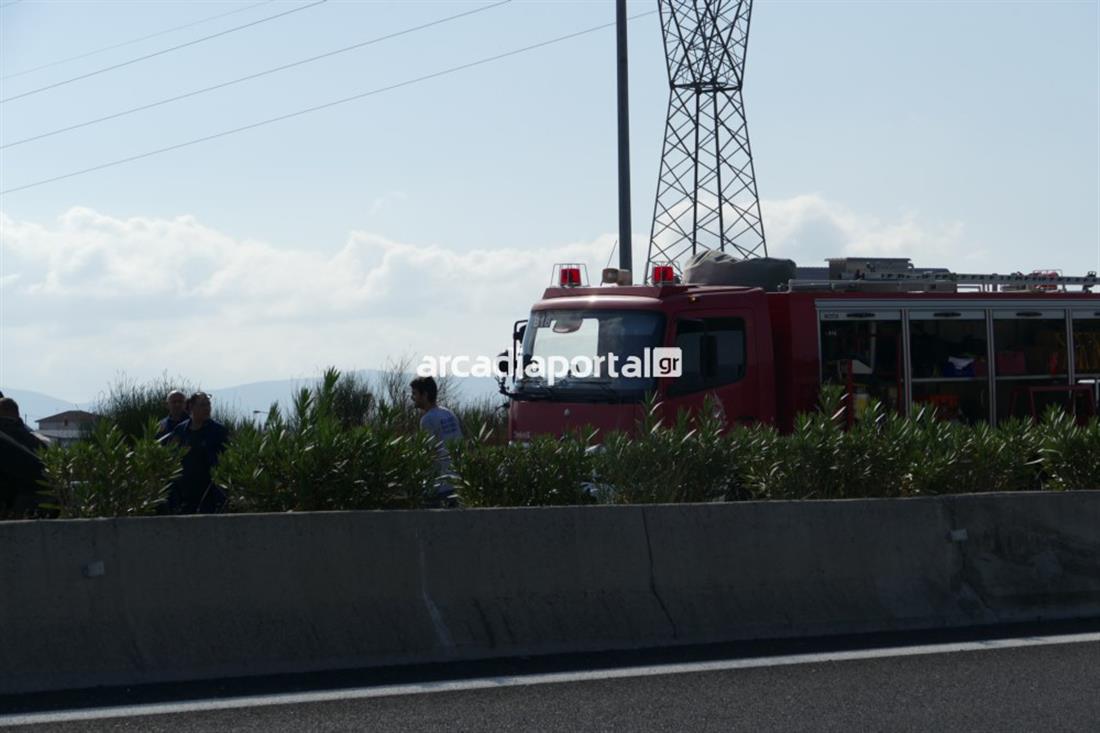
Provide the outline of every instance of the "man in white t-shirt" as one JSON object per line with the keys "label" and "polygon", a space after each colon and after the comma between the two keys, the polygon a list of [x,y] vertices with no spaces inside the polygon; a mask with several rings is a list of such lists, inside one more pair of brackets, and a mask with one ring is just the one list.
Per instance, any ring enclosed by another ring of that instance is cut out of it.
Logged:
{"label": "man in white t-shirt", "polygon": [[455,491],[446,476],[451,473],[451,460],[447,446],[449,442],[463,439],[462,430],[457,416],[449,409],[437,405],[438,387],[433,377],[417,377],[410,384],[412,400],[415,406],[423,412],[420,422],[421,429],[431,433],[438,442],[435,466],[439,477],[436,482],[437,495],[440,499],[450,497]]}

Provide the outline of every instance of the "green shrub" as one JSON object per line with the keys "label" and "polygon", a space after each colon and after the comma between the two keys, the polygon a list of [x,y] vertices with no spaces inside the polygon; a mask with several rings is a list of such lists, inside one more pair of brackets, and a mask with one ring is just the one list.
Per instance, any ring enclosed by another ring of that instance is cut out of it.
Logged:
{"label": "green shrub", "polygon": [[346,428],[363,425],[369,421],[376,407],[377,400],[372,389],[368,383],[353,372],[340,374],[332,389],[332,413],[342,426]]}
{"label": "green shrub", "polygon": [[723,434],[721,419],[716,416],[716,404],[708,399],[699,413],[693,417],[683,410],[670,426],[660,420],[661,404],[651,401],[646,402],[642,420],[634,437],[620,432],[609,435],[593,457],[594,470],[601,488],[601,500],[617,503],[668,503],[717,501],[729,497],[737,485],[738,452],[734,443]]}
{"label": "green shrub", "polygon": [[917,421],[906,419],[888,410],[879,402],[872,400],[860,411],[851,427],[842,435],[838,463],[837,496],[844,498],[870,496],[898,496],[905,493],[905,477],[914,462],[920,460],[918,434],[921,427]]}
{"label": "green shrub", "polygon": [[147,422],[139,438],[131,442],[117,425],[105,420],[99,420],[87,439],[67,447],[51,446],[42,457],[45,466],[42,507],[65,518],[136,516],[156,513],[167,497],[171,481],[179,474],[181,453],[177,446],[160,444],[153,438],[156,426],[154,421]]}
{"label": "green shrub", "polygon": [[1040,487],[1038,431],[1032,423],[1010,420],[995,429],[985,424],[965,425],[935,419],[931,413],[922,411],[909,421],[913,427],[916,446],[910,469],[905,477],[905,493],[909,495],[924,495],[1036,489]]}
{"label": "green shrub", "polygon": [[572,435],[560,439],[542,435],[528,443],[495,444],[486,430],[455,447],[452,453],[455,489],[463,505],[473,507],[508,507],[585,504],[594,501],[585,488],[590,481],[592,473],[588,453],[591,435]]}
{"label": "green shrub", "polygon": [[420,432],[402,434],[383,421],[368,425],[347,425],[348,412],[338,413],[337,388],[341,373],[330,368],[319,385],[299,391],[289,417],[283,416],[277,405],[273,406],[263,429],[250,426],[235,433],[214,472],[214,480],[226,489],[230,511],[247,512],[414,508],[422,505],[435,479],[433,439]]}
{"label": "green shrub", "polygon": [[190,382],[181,378],[170,378],[165,374],[155,379],[142,383],[137,382],[122,374],[117,377],[116,381],[108,385],[107,391],[96,400],[93,411],[102,418],[115,425],[127,439],[135,439],[142,435],[147,424],[151,421],[156,422],[167,415],[166,398],[170,390],[178,389],[188,396],[196,389]]}
{"label": "green shrub", "polygon": [[[171,390],[179,390],[188,397],[198,390],[190,381],[180,377],[170,378],[166,375],[140,383],[121,374],[114,383],[109,385],[106,394],[101,394],[92,410],[102,418],[117,426],[127,439],[134,440],[139,438],[150,420],[157,422],[167,416],[166,396]],[[227,426],[231,432],[249,422],[224,406],[219,406],[216,396],[213,402],[213,417]]]}
{"label": "green shrub", "polygon": [[1032,422],[1012,419],[995,428],[984,423],[971,427],[969,439],[964,448],[966,459],[964,464],[970,471],[962,490],[971,492],[994,491],[1020,491],[1040,488],[1040,440],[1041,432]]}
{"label": "green shrub", "polygon": [[503,398],[489,397],[478,401],[458,404],[452,408],[458,418],[465,437],[482,436],[482,440],[500,445],[507,442],[507,432],[508,424],[507,403],[503,402]]}
{"label": "green shrub", "polygon": [[922,410],[908,418],[886,411],[881,404],[871,401],[856,417],[852,425],[846,429],[842,395],[834,389],[823,389],[818,412],[798,416],[792,433],[784,437],[765,427],[737,434],[744,443],[740,471],[749,493],[759,498],[802,499],[909,496],[967,492],[1028,490],[1040,488],[1039,430],[1029,422],[1009,421],[996,429],[984,424],[971,426],[936,419],[932,411]]}
{"label": "green shrub", "polygon": [[[1100,421],[1083,426],[1055,407],[1038,423],[1011,419],[997,428],[938,420],[928,409],[904,418],[871,401],[848,424],[843,395],[838,388],[825,388],[815,412],[798,416],[789,436],[763,425],[724,427],[714,401],[708,400],[701,411],[662,421],[660,405],[647,401],[636,434],[613,433],[595,447],[592,432],[558,438],[543,436],[525,444],[506,444],[506,414],[491,400],[456,409],[468,437],[452,448],[452,481],[464,505],[486,507],[629,503],[673,503],[752,499],[822,499],[926,495],[990,491],[1100,489]],[[213,476],[227,491],[229,511],[295,511],[418,508],[434,496],[436,446],[432,437],[418,429],[419,417],[407,397],[408,371],[398,363],[377,387],[329,368],[318,385],[300,390],[286,412],[274,404],[263,427],[241,421]],[[45,451],[44,506],[62,517],[125,516],[156,513],[179,469],[180,448],[158,445],[151,437],[171,383],[164,379],[144,385],[121,381],[112,387],[104,411],[125,421],[101,420],[85,442]]]}
{"label": "green shrub", "polygon": [[1044,487],[1055,490],[1091,490],[1100,489],[1100,421],[1095,417],[1084,427],[1078,426],[1073,417],[1053,406],[1045,415],[1039,427],[1038,435],[1040,459],[1045,478]]}
{"label": "green shrub", "polygon": [[[791,435],[781,435],[767,425],[735,433],[736,438],[743,442],[739,453],[742,457],[741,473],[744,486],[753,497],[761,499],[788,499],[835,498],[844,494],[842,469],[844,456],[843,408],[839,407],[841,399],[839,389],[825,388],[822,392],[817,412],[797,415]],[[843,469],[852,472],[852,466]]]}

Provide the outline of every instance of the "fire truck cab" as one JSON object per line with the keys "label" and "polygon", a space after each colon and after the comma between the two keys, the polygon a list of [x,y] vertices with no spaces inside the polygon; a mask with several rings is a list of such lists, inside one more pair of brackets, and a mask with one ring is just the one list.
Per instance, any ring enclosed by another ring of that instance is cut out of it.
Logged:
{"label": "fire truck cab", "polygon": [[[798,269],[797,276],[770,288],[730,284],[680,283],[670,268],[654,272],[655,285],[584,285],[578,268],[560,268],[558,284],[547,289],[525,323],[518,322],[512,337],[520,365],[551,357],[573,364],[577,356],[604,362],[601,371],[567,369],[556,381],[519,372],[507,386],[510,439],[522,441],[539,434],[558,435],[588,426],[602,432],[635,429],[647,395],[655,394],[665,417],[700,409],[708,395],[716,399],[729,425],[763,423],[789,432],[798,413],[814,410],[822,384],[842,386],[852,415],[872,398],[902,415],[930,405],[942,419],[995,424],[1010,417],[1035,417],[1050,404],[1061,404],[1081,417],[1095,414],[1100,380],[1100,295],[1092,292],[1098,276],[1064,277],[1056,273],[1001,275],[957,275],[944,270],[915,270],[907,259],[830,259],[828,268]],[[661,349],[678,349],[679,363],[673,365],[670,353]],[[626,361],[646,368],[622,369]]]}

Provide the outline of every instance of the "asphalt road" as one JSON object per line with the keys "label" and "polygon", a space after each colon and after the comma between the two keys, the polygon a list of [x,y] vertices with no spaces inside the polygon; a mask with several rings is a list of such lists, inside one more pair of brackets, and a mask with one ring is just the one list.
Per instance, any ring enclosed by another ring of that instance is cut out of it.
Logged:
{"label": "asphalt road", "polygon": [[[929,646],[885,647],[766,656],[710,658],[686,662],[653,658],[643,665],[443,680],[363,687],[268,692],[248,698],[178,699],[165,704],[156,715],[139,706],[81,711],[58,709],[39,714],[39,723],[14,728],[37,731],[280,731],[404,730],[581,731],[589,730],[914,731],[945,730],[988,731],[1100,731],[1100,633],[1071,636],[970,641]],[[104,716],[69,720],[65,716]],[[17,721],[0,717],[0,723]]]}

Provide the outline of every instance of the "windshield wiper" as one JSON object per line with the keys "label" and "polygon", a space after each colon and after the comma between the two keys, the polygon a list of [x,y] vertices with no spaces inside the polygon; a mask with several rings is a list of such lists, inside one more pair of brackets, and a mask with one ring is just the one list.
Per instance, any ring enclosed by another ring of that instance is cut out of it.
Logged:
{"label": "windshield wiper", "polygon": [[519,399],[528,399],[532,400],[541,399],[551,399],[558,396],[558,390],[554,387],[544,384],[522,384],[518,390],[514,392],[512,396]]}
{"label": "windshield wiper", "polygon": [[[613,401],[620,402],[624,400],[624,395],[613,387],[610,380],[598,380],[585,378],[562,385],[581,392],[588,387],[594,387],[599,389],[603,394],[613,398]],[[590,399],[595,395],[590,395],[577,394],[570,397],[586,398]]]}

